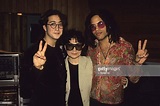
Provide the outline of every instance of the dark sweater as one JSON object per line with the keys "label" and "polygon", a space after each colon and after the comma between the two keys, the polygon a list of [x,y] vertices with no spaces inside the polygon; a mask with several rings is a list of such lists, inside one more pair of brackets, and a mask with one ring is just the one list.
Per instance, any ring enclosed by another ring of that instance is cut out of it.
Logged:
{"label": "dark sweater", "polygon": [[[66,71],[64,63],[64,59],[61,51],[59,47],[58,46],[54,47],[54,48],[48,45],[47,48],[45,55],[47,60],[44,66],[44,69],[42,70],[41,71],[36,69],[33,65],[33,56],[37,51],[39,46],[39,42],[38,42],[27,50],[24,54],[22,61],[22,65],[20,81],[21,89],[21,96],[24,98],[31,98],[31,106],[65,106],[65,95],[66,75]],[[44,43],[46,41],[43,41],[43,45]]]}

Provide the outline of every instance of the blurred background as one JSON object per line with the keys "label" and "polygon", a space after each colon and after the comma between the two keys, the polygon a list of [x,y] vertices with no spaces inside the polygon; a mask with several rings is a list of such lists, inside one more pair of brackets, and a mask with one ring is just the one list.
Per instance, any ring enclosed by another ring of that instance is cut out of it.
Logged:
{"label": "blurred background", "polygon": [[133,44],[136,52],[137,50],[137,44],[139,39],[148,39],[147,47],[149,54],[147,61],[152,62],[160,62],[160,5],[160,0],[5,0],[0,2],[0,50],[10,51],[15,52],[22,52],[32,44],[36,41],[37,37],[41,35],[41,28],[38,23],[39,17],[40,19],[40,14],[44,12],[49,9],[57,9],[61,11],[68,16],[68,28],[75,28],[79,30],[84,31],[84,24],[85,18],[91,9],[92,10],[102,8],[104,8],[111,12],[114,16],[117,22],[121,32],[121,36]]}

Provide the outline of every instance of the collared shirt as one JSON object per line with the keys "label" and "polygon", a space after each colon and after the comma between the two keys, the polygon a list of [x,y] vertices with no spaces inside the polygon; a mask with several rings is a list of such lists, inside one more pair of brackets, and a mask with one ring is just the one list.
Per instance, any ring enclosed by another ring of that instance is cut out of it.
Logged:
{"label": "collared shirt", "polygon": [[[130,65],[134,64],[133,61],[135,59],[135,55],[134,50],[131,44],[123,39],[121,38],[120,37],[119,43],[114,43],[109,49],[107,54],[105,58],[104,57],[101,50],[99,46],[98,46],[95,48],[90,48],[89,46],[88,54],[91,58],[93,62],[93,65],[95,66],[97,65]],[[95,67],[94,68],[94,73],[92,85],[91,96],[92,98],[97,100],[102,103],[111,104],[118,104],[122,102],[123,100],[123,95],[124,89],[123,91],[123,86],[121,83],[121,76],[99,76],[101,75],[96,76],[96,71]]]}

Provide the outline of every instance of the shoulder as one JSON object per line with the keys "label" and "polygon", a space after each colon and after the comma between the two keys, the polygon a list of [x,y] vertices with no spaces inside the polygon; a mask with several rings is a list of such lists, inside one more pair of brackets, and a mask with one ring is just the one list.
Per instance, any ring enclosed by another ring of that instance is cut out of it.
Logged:
{"label": "shoulder", "polygon": [[119,40],[119,45],[125,48],[133,48],[132,44],[124,39],[125,38],[120,37]]}
{"label": "shoulder", "polygon": [[90,56],[80,56],[80,59],[84,61],[89,61],[90,63],[91,59]]}
{"label": "shoulder", "polygon": [[80,56],[80,60],[79,64],[82,69],[88,70],[89,73],[92,73],[93,67],[93,65],[90,57],[88,56]]}
{"label": "shoulder", "polygon": [[96,48],[98,47],[93,48],[89,46],[88,48],[87,55],[90,56],[94,55],[95,51],[96,53]]}
{"label": "shoulder", "polygon": [[80,56],[80,64],[87,65],[92,65],[92,61],[90,57],[91,56]]}

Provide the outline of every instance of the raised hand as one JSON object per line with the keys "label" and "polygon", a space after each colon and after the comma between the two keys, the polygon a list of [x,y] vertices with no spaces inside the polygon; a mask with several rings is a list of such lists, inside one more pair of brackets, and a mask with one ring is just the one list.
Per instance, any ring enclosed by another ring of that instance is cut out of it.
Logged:
{"label": "raised hand", "polygon": [[33,59],[33,63],[36,68],[40,70],[44,69],[43,68],[44,63],[45,65],[46,59],[45,53],[47,48],[47,44],[46,42],[43,48],[42,45],[42,41],[40,41],[39,46],[39,47],[38,51],[34,54]]}
{"label": "raised hand", "polygon": [[143,41],[139,40],[138,45],[138,50],[136,56],[136,60],[135,61],[140,64],[143,64],[149,55],[147,52],[146,46],[147,42],[147,40],[144,41],[143,45],[142,47],[142,42]]}

